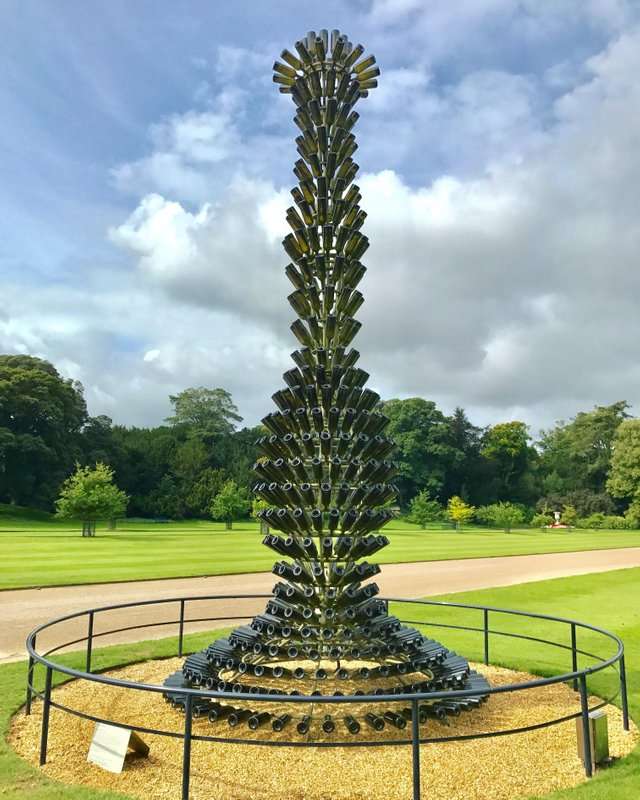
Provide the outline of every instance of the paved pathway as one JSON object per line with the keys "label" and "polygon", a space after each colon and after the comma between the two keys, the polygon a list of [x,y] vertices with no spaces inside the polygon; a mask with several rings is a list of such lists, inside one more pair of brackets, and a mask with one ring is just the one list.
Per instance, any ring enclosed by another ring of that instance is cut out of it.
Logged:
{"label": "paved pathway", "polygon": [[[25,654],[25,638],[29,631],[44,621],[90,607],[172,597],[269,593],[276,579],[271,573],[247,574],[32,589],[0,591],[0,662],[23,658]],[[424,596],[509,585],[552,578],[640,566],[640,547],[580,552],[393,564],[384,565],[377,580],[383,595],[416,598]],[[187,618],[195,619],[214,615],[221,618],[218,622],[194,621],[185,628],[189,632],[230,625],[231,616],[253,615],[264,608],[264,600],[241,601],[230,599],[213,602],[200,601],[187,604]],[[107,612],[96,619],[95,633],[130,625],[139,625],[178,619],[177,603],[168,604]],[[172,624],[110,635],[99,639],[96,645],[163,637],[177,633],[177,625]],[[86,634],[86,618],[57,625],[56,643],[60,642],[62,634],[70,641]],[[43,634],[40,645],[47,646],[53,639]]]}

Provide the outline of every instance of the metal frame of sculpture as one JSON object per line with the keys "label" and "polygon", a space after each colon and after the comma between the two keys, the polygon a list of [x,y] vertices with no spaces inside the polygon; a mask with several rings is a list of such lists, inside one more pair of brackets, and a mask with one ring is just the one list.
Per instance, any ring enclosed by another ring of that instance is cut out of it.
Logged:
{"label": "metal frame of sculpture", "polygon": [[[377,598],[378,585],[367,581],[381,571],[379,566],[366,560],[390,542],[379,531],[393,515],[390,505],[395,500],[393,442],[383,435],[389,421],[379,409],[380,396],[365,386],[369,374],[358,366],[359,352],[350,346],[361,325],[354,317],[364,300],[357,286],[367,270],[360,260],[370,244],[361,230],[367,215],[360,206],[361,194],[354,180],[359,168],[352,158],[357,146],[352,130],[359,116],[354,105],[378,84],[375,59],[338,32],[323,30],[295,43],[296,56],[285,49],[274,66],[274,81],[295,101],[298,158],[293,169],[299,183],[291,191],[295,204],[286,211],[291,230],[282,243],[291,260],[284,270],[295,289],[287,298],[298,317],[290,327],[302,347],[291,354],[295,366],[284,373],[285,386],[272,396],[278,409],[261,420],[269,434],[258,441],[263,454],[254,467],[258,479],[253,491],[272,506],[259,515],[276,533],[267,534],[262,542],[283,557],[272,568],[278,579],[264,613],[186,660],[182,671],[167,678],[168,698],[180,702],[179,689],[185,686],[234,691],[241,702],[253,693],[290,694],[395,694],[446,689],[489,689],[484,677],[470,670],[468,661],[389,615],[386,603]],[[306,736],[316,723],[325,735],[333,732],[338,723],[353,735],[364,725],[379,732],[387,725],[403,729],[408,716],[387,708],[366,707],[359,715],[348,708],[341,719],[325,713],[315,722],[309,712],[295,719],[288,713],[259,712],[240,702],[237,707],[219,705],[208,712],[212,722],[224,718],[233,726],[245,721],[251,730],[269,724],[277,731],[287,726]],[[421,719],[443,717],[480,704],[484,698],[479,696],[422,706]]]}

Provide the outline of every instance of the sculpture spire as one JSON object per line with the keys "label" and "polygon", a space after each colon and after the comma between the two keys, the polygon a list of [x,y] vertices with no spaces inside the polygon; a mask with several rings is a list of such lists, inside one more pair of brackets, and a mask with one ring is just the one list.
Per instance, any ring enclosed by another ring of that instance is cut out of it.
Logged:
{"label": "sculpture spire", "polygon": [[[294,366],[282,375],[286,385],[272,395],[278,409],[261,420],[268,433],[258,441],[262,454],[254,466],[257,479],[253,491],[271,506],[259,515],[274,531],[262,541],[282,558],[272,568],[278,579],[264,613],[186,660],[182,674],[168,679],[168,698],[176,700],[183,677],[192,685],[233,691],[239,707],[215,706],[208,715],[213,722],[225,716],[232,725],[246,718],[252,730],[270,720],[275,731],[294,721],[299,734],[307,734],[313,722],[311,702],[317,694],[398,694],[446,688],[486,687],[483,677],[471,672],[467,661],[388,614],[387,602],[378,599],[379,587],[368,580],[380,572],[380,566],[367,560],[390,542],[379,530],[394,516],[389,506],[395,500],[393,442],[383,434],[389,421],[380,410],[380,396],[365,386],[369,374],[357,365],[360,354],[350,346],[361,325],[354,316],[364,300],[357,286],[367,270],[360,260],[370,244],[361,230],[366,219],[355,178],[359,169],[352,157],[358,147],[352,130],[359,117],[353,106],[378,84],[375,60],[337,31],[311,32],[295,45],[297,56],[286,50],[274,65],[274,80],[294,101],[298,155],[293,170],[298,182],[291,192],[295,204],[286,211],[291,230],[282,243],[292,261],[284,268],[294,288],[288,299],[297,316],[291,327],[301,347],[292,353]],[[340,717],[350,735],[359,732],[362,722],[379,731],[388,723],[401,729],[407,721],[395,706],[360,710],[351,705]],[[298,717],[283,703],[281,713],[247,712],[251,693],[308,694],[311,708],[297,707]],[[326,713],[320,727],[325,734],[334,731],[335,721]],[[448,703],[452,713],[479,700]],[[423,717],[448,713],[427,705]]]}

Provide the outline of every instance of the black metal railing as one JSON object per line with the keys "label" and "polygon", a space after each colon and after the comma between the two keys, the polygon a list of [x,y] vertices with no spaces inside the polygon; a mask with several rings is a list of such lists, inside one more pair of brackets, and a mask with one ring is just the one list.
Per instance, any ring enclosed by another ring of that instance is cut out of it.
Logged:
{"label": "black metal railing", "polygon": [[[163,626],[178,626],[177,656],[183,656],[185,629],[190,623],[232,622],[250,619],[252,615],[186,617],[187,605],[207,602],[269,599],[272,595],[210,595],[173,598],[112,605],[89,609],[63,616],[38,626],[28,636],[26,644],[29,653],[25,713],[30,714],[34,696],[43,701],[39,764],[46,764],[51,707],[91,721],[105,723],[137,732],[183,739],[182,800],[188,800],[191,765],[191,744],[192,740],[266,746],[321,747],[377,747],[391,745],[412,745],[413,800],[420,800],[420,745],[503,736],[530,731],[581,718],[585,740],[589,742],[589,713],[612,702],[619,696],[624,729],[629,731],[629,716],[623,641],[616,635],[599,627],[575,620],[537,613],[470,604],[398,598],[385,598],[387,602],[419,608],[462,609],[478,613],[482,623],[477,626],[430,620],[400,620],[407,624],[448,629],[480,634],[484,663],[490,664],[492,637],[507,637],[567,651],[570,655],[570,668],[564,673],[513,684],[496,686],[481,690],[473,689],[381,695],[313,696],[313,704],[384,703],[409,705],[411,709],[411,732],[409,737],[380,740],[318,741],[299,740],[293,741],[253,738],[210,736],[193,733],[193,702],[199,699],[238,701],[238,695],[231,692],[189,688],[179,689],[185,697],[185,718],[183,732],[157,729],[115,721],[66,706],[53,700],[51,696],[54,672],[74,678],[135,691],[162,693],[167,691],[165,686],[128,681],[92,671],[93,645],[96,639],[123,632]],[[522,727],[436,737],[420,736],[420,703],[532,690],[559,683],[570,683],[579,694],[580,709],[573,713]],[[155,621],[95,632],[96,617],[111,611],[158,606],[178,606],[178,618],[159,622]],[[490,623],[499,617],[530,621],[555,622],[569,629],[568,643],[511,631],[493,629]],[[50,636],[60,624],[83,618],[87,620],[86,635],[69,641],[59,642],[41,654],[36,649],[39,636],[46,630]],[[619,692],[589,707],[588,676],[609,668],[615,669],[618,675]],[[85,643],[85,670],[81,671],[51,659],[53,653]],[[612,645],[614,652],[606,657],[578,647],[578,634],[580,630],[596,634],[600,641]],[[310,703],[306,695],[278,695],[277,704]],[[34,684],[34,670],[36,663],[45,666],[44,688],[37,689]],[[251,703],[273,703],[277,698],[269,694],[251,694]],[[584,747],[584,769],[589,778],[593,773],[590,747]],[[592,661],[590,665],[579,668],[579,656]]]}

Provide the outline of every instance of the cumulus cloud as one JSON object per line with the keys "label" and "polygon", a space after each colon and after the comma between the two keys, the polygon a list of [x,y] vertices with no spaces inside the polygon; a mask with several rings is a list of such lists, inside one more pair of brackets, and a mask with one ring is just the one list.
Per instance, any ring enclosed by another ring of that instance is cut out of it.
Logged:
{"label": "cumulus cloud", "polygon": [[277,193],[270,184],[239,178],[228,186],[223,200],[215,205],[205,204],[194,214],[177,202],[168,200],[157,194],[146,195],[127,221],[111,231],[112,240],[128,249],[138,260],[138,267],[154,285],[163,287],[171,296],[213,309],[241,314],[254,319],[280,319],[285,289],[281,249],[276,240],[284,231],[284,215],[288,200],[283,193]]}

